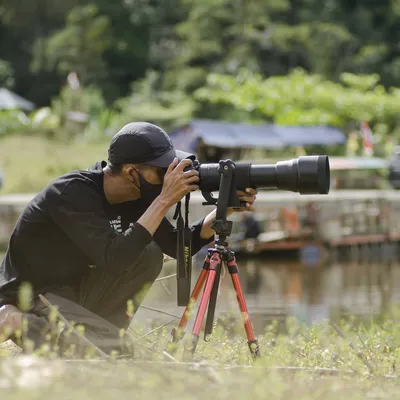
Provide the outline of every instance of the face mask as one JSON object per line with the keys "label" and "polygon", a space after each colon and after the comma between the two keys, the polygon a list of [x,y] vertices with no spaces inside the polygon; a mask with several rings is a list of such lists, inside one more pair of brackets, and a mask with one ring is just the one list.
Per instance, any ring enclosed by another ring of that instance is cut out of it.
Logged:
{"label": "face mask", "polygon": [[140,193],[142,201],[147,205],[150,205],[155,199],[157,197],[161,194],[163,184],[152,184],[145,180],[140,173],[138,173],[140,185]]}

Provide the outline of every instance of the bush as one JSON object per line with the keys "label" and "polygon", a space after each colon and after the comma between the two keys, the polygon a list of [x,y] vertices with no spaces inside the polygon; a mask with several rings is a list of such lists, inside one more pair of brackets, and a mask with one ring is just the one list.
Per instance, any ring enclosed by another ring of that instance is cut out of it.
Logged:
{"label": "bush", "polygon": [[397,87],[387,90],[382,86],[378,84],[379,76],[375,75],[356,75],[347,73],[340,75],[341,82],[330,81],[319,75],[307,74],[303,69],[296,69],[286,76],[273,76],[266,79],[260,75],[244,70],[237,76],[210,74],[208,78],[208,86],[197,91],[196,95],[199,99],[216,104],[228,104],[236,110],[247,112],[248,118],[261,117],[282,125],[331,125],[346,129],[353,129],[362,121],[369,121],[374,130],[379,127],[380,133],[397,132],[400,126],[398,107],[400,96],[400,91]]}
{"label": "bush", "polygon": [[24,112],[17,110],[0,110],[0,138],[9,135],[16,133],[24,132],[30,125],[30,121],[28,116]]}

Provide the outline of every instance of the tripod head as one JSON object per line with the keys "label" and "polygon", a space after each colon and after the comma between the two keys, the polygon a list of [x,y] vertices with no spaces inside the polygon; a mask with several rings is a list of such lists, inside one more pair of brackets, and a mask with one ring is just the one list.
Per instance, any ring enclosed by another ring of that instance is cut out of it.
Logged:
{"label": "tripod head", "polygon": [[[241,206],[239,198],[236,191],[235,174],[236,167],[234,162],[229,159],[227,160],[221,160],[219,163],[218,173],[220,174],[219,195],[218,199],[212,199],[216,201],[217,208],[216,213],[216,218],[212,226],[216,235],[215,243],[217,247],[225,247],[228,245],[226,241],[231,234],[232,228],[232,221],[227,221],[227,214],[228,208],[235,208]],[[214,202],[210,204],[215,204]],[[211,203],[204,203],[209,204]]]}

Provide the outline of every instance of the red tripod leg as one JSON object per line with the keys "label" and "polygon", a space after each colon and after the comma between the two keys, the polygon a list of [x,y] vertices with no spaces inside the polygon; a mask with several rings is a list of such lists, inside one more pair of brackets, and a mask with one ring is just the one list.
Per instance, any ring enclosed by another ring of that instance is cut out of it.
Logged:
{"label": "red tripod leg", "polygon": [[209,256],[206,256],[202,271],[201,272],[193,290],[188,304],[185,309],[177,329],[172,330],[173,342],[179,342],[182,338],[189,319],[194,306],[203,287],[207,277],[210,263],[210,259]]}
{"label": "red tripod leg", "polygon": [[228,269],[232,279],[233,285],[237,295],[237,299],[243,320],[249,347],[251,354],[253,358],[260,357],[260,352],[257,339],[255,338],[253,328],[250,319],[246,303],[242,289],[238,274],[238,269],[235,257],[233,256],[228,262]]}
{"label": "red tripod leg", "polygon": [[221,260],[220,256],[218,252],[214,252],[210,259],[210,263],[207,280],[205,286],[200,302],[198,310],[194,324],[192,333],[192,340],[190,344],[190,347],[186,347],[184,353],[184,358],[188,359],[193,356],[196,349],[200,333],[201,328],[210,298],[211,293],[213,288],[217,272],[221,265]]}
{"label": "red tripod leg", "polygon": [[182,338],[182,334],[187,325],[189,319],[194,306],[202,289],[207,277],[208,271],[203,269],[200,274],[192,293],[188,304],[185,309],[175,334],[174,335],[174,341],[178,341]]}

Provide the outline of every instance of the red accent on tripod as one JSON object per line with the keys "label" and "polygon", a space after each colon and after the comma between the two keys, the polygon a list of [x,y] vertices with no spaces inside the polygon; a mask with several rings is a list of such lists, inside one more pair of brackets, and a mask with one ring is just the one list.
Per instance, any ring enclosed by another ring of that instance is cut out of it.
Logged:
{"label": "red accent on tripod", "polygon": [[194,323],[193,330],[193,334],[199,336],[201,328],[210,298],[211,294],[217,274],[217,268],[221,268],[221,260],[219,254],[216,252],[211,255],[210,263],[207,275],[207,278],[202,297],[201,298],[197,315]]}
{"label": "red accent on tripod", "polygon": [[[249,341],[256,341],[254,334],[253,328],[250,319],[247,307],[244,296],[239,279],[238,272],[233,272],[235,273],[231,273],[231,277],[237,296],[239,306],[242,316],[247,337]],[[237,269],[236,260],[234,259],[230,266],[228,263],[228,267],[231,266]]]}
{"label": "red accent on tripod", "polygon": [[253,357],[260,357],[258,344],[255,338],[253,328],[249,316],[244,296],[238,274],[238,269],[233,252],[225,249],[214,248],[209,250],[204,265],[197,282],[194,288],[188,305],[185,309],[177,330],[172,332],[173,338],[173,342],[178,342],[184,335],[184,330],[187,324],[191,310],[197,300],[203,285],[205,285],[192,331],[192,338],[191,345],[184,350],[184,359],[188,359],[192,358],[196,348],[205,314],[208,306],[210,315],[214,316],[215,302],[210,300],[213,291],[217,290],[219,285],[220,272],[224,262],[226,263],[230,274],[243,320],[246,334],[250,351]]}
{"label": "red accent on tripod", "polygon": [[[177,331],[173,333],[174,338],[175,340],[175,335],[180,335],[186,327],[189,317],[192,308],[196,302],[207,277],[207,269],[204,267],[209,265],[210,260],[207,255],[204,265],[203,269],[200,274],[192,293],[188,304],[185,309],[182,317],[178,326]],[[181,340],[178,337],[176,341]]]}

